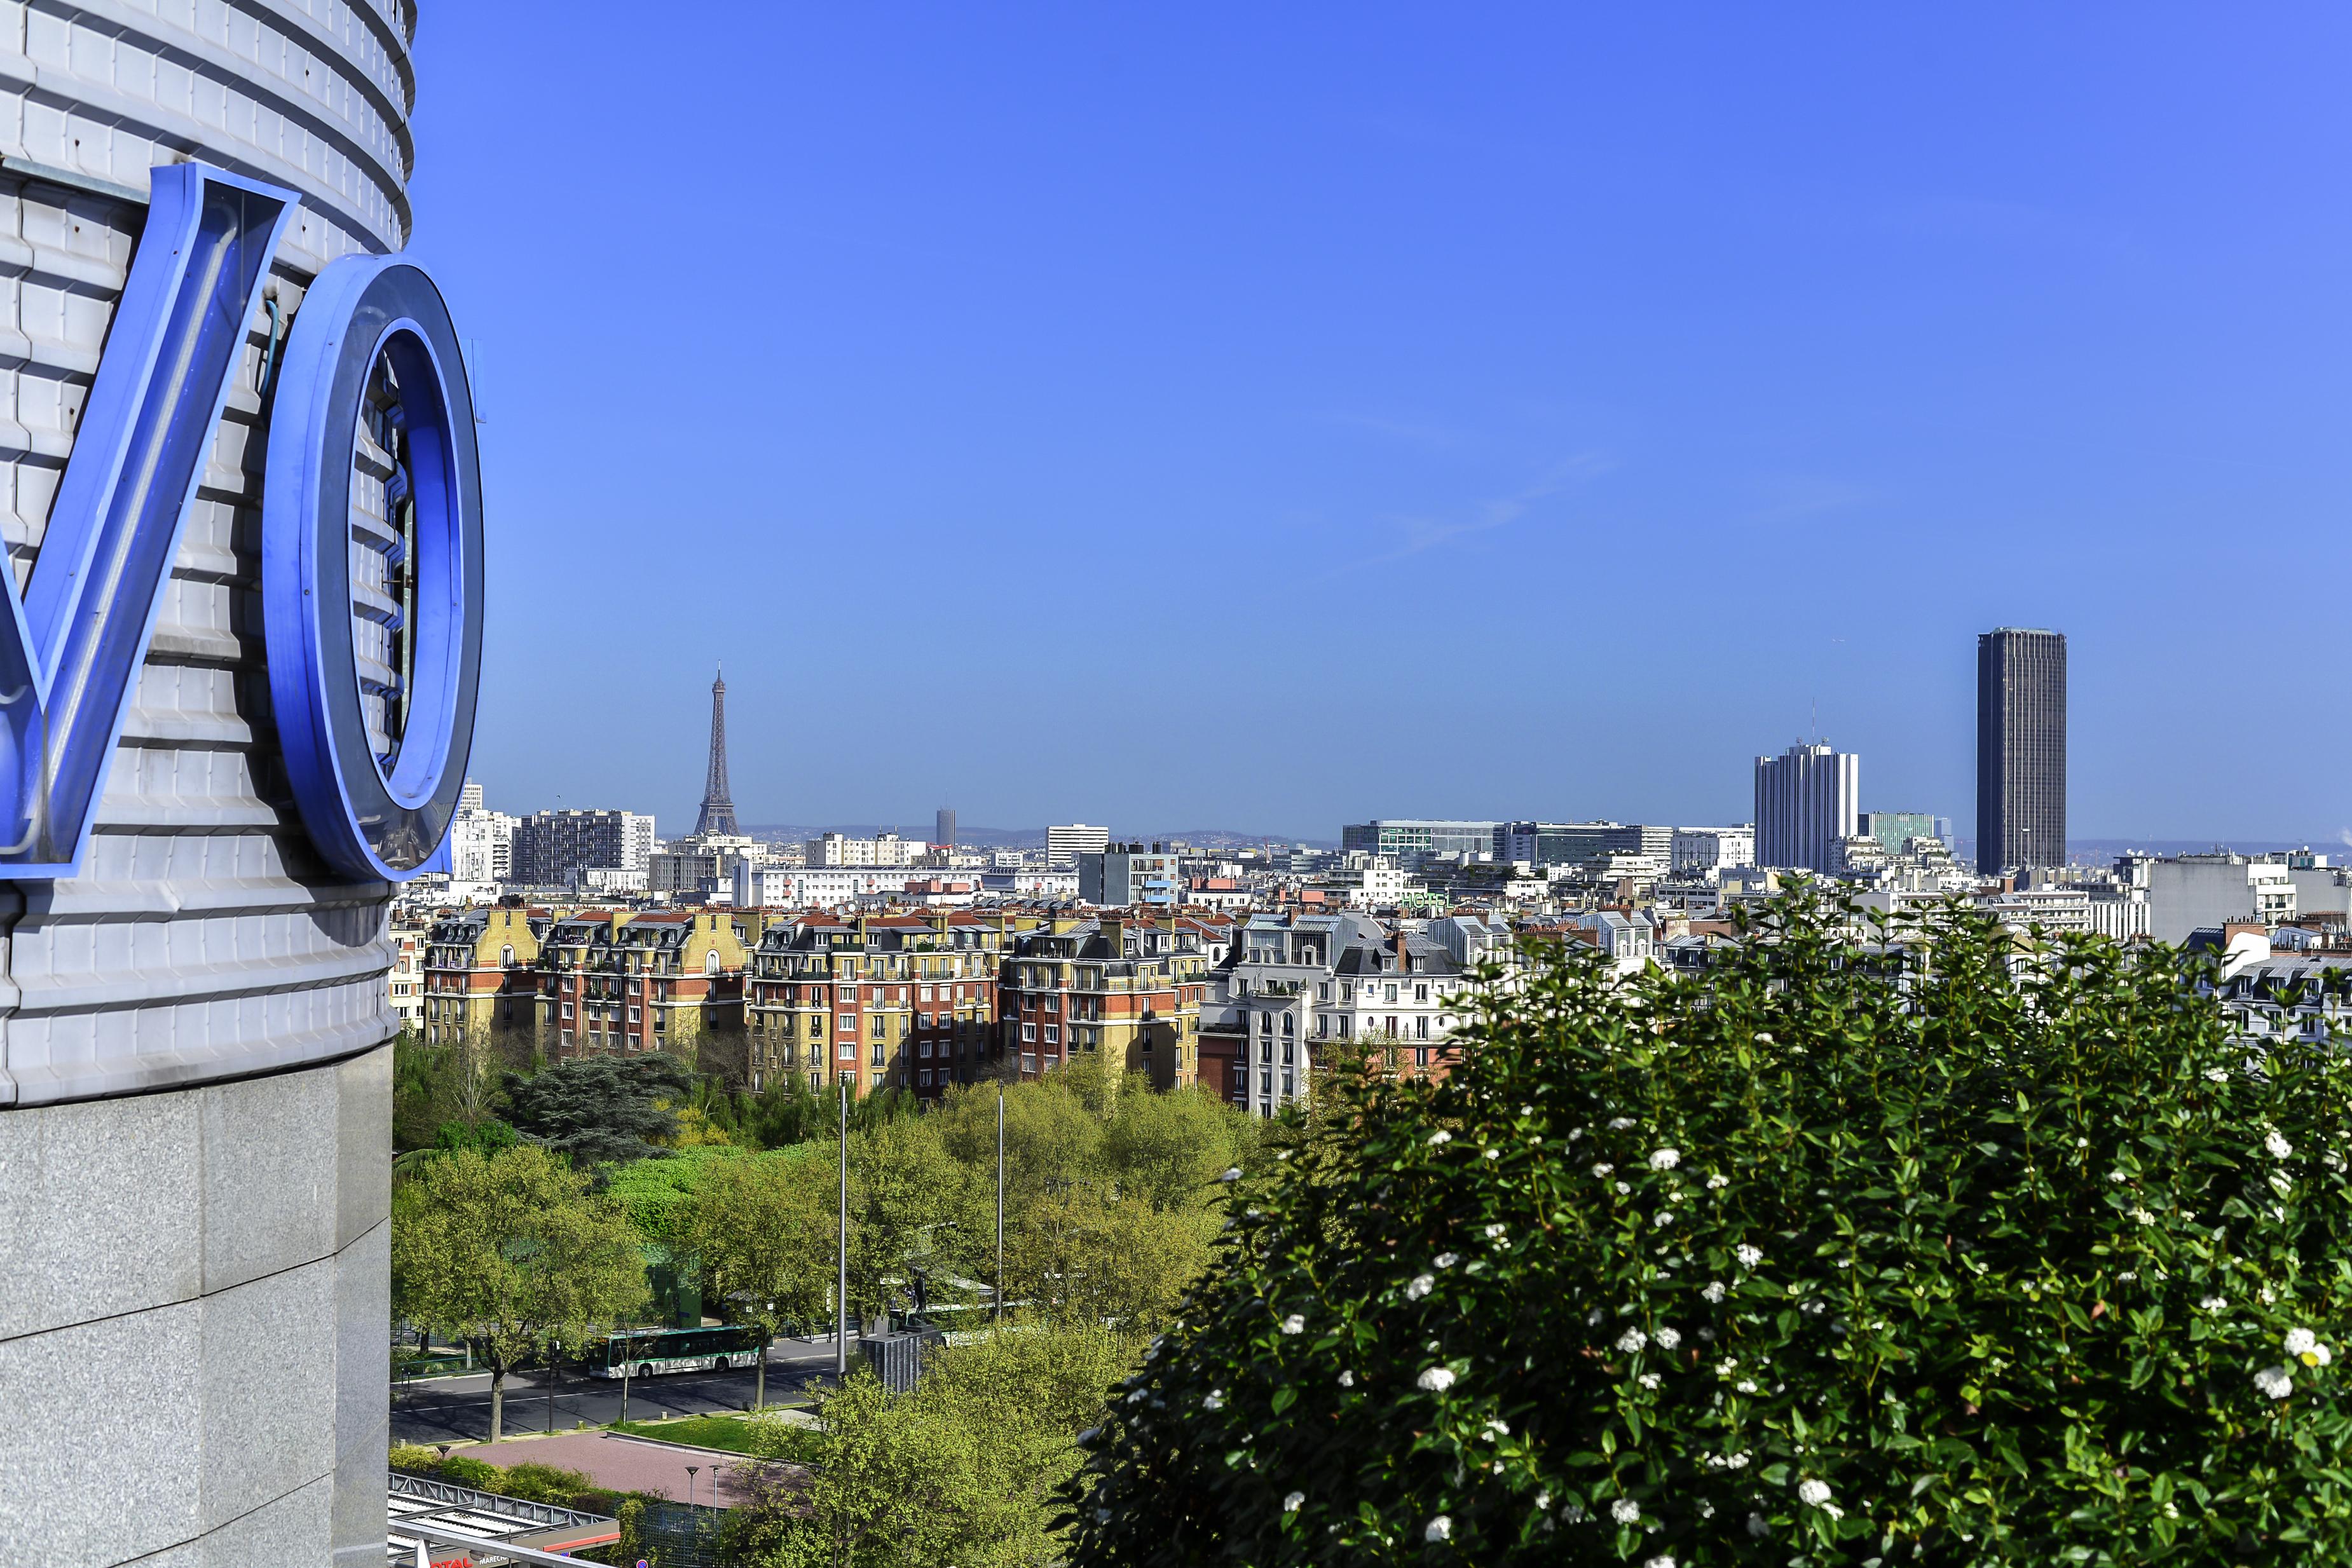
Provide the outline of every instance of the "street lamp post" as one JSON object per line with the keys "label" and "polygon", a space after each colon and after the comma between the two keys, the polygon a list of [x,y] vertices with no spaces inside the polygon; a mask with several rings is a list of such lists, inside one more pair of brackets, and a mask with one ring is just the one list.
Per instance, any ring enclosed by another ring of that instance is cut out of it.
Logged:
{"label": "street lamp post", "polygon": [[839,1094],[839,1205],[836,1348],[835,1371],[837,1380],[845,1380],[848,1368],[848,1299],[847,1150],[848,1081],[836,1071]]}
{"label": "street lamp post", "polygon": [[994,1322],[997,1328],[1003,1327],[1004,1298],[1003,1235],[1004,1206],[1005,1098],[1000,1086],[997,1111],[995,1223],[996,1263],[994,1299]]}
{"label": "street lamp post", "polygon": [[560,1340],[550,1341],[546,1429],[551,1435],[555,1429],[557,1388],[560,1373],[560,1358],[562,1347]]}

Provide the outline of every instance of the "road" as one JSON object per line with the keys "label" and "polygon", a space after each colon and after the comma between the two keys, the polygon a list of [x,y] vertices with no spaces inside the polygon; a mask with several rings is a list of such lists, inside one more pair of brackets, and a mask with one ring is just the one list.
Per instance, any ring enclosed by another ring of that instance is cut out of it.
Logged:
{"label": "road", "polygon": [[[489,1377],[479,1373],[394,1386],[390,1429],[394,1441],[429,1444],[482,1441],[489,1436]],[[741,1412],[753,1402],[756,1373],[749,1367],[723,1372],[667,1374],[628,1381],[628,1417],[634,1421],[665,1416]],[[781,1339],[771,1345],[767,1383],[769,1403],[798,1402],[801,1389],[831,1379],[835,1354],[833,1341]],[[581,1424],[595,1427],[622,1418],[623,1385],[618,1380],[587,1377],[570,1367],[562,1370],[555,1391],[553,1429],[569,1430]],[[548,1389],[542,1371],[510,1374],[505,1385],[504,1432],[509,1435],[550,1430]]]}

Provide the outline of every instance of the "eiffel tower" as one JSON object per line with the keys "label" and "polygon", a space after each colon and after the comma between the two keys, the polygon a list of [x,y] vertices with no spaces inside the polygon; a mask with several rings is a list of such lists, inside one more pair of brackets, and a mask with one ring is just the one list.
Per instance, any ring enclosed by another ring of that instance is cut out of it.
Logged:
{"label": "eiffel tower", "polygon": [[740,836],[729,786],[724,703],[726,692],[722,668],[711,689],[712,707],[706,790],[699,810],[695,833],[697,837],[711,834]]}

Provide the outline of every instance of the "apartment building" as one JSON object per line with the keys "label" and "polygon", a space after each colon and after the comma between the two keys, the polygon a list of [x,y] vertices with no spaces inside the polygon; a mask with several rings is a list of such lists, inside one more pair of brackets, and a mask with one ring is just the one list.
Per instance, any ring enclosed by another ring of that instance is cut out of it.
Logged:
{"label": "apartment building", "polygon": [[770,925],[751,959],[747,1010],[748,1073],[755,1089],[801,1074],[812,1089],[845,1084],[855,1095],[898,1086],[934,1100],[953,1084],[992,1075],[998,969],[1004,946],[1018,928],[1015,919],[943,912],[915,915],[847,918],[814,912]]}
{"label": "apartment building", "polygon": [[751,950],[740,918],[726,910],[633,913],[604,912],[551,924],[546,951],[543,1009],[558,1053],[663,1051],[715,1071],[739,1076],[741,1068],[721,1036],[741,1032],[744,980]]}
{"label": "apartment building", "polygon": [[424,1040],[424,978],[425,964],[433,925],[431,921],[394,915],[387,931],[395,956],[387,975],[388,999],[401,1032],[413,1039]]}
{"label": "apartment building", "polygon": [[593,868],[644,873],[656,844],[655,817],[618,810],[566,810],[536,812],[521,820],[512,831],[512,880],[531,886],[570,886],[583,880],[582,873]]}
{"label": "apartment building", "polygon": [[1453,1040],[1478,963],[1508,956],[1499,926],[1481,917],[1454,917],[1412,931],[1389,929],[1377,921],[1354,912],[1254,915],[1240,926],[1225,956],[1213,971],[1202,1020],[1202,1078],[1220,1097],[1256,1115],[1268,1115],[1307,1096],[1319,1051],[1372,1049],[1395,1071],[1442,1074],[1456,1051]]}
{"label": "apartment building", "polygon": [[811,869],[874,868],[903,868],[920,864],[930,849],[927,842],[904,839],[894,831],[871,839],[854,839],[838,832],[826,832],[817,839],[806,841],[804,847],[804,864]]}
{"label": "apartment building", "polygon": [[425,944],[422,1003],[424,1040],[434,1045],[483,1040],[495,1033],[532,1031],[536,1024],[538,988],[537,965],[542,939],[551,924],[546,915],[520,908],[504,906],[471,909],[436,921]]}
{"label": "apartment building", "polygon": [[1000,966],[1000,1045],[1007,1074],[1034,1079],[1083,1052],[1101,1054],[1128,1071],[1142,1072],[1161,1089],[1188,1085],[1197,1080],[1201,1010],[1207,988],[1209,928],[1193,918],[1108,915],[1092,917],[1058,917],[1018,937]]}

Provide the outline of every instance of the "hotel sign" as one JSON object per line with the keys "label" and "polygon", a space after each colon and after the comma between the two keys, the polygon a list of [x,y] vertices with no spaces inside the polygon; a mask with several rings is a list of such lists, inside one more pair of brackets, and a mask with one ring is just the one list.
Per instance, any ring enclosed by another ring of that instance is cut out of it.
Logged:
{"label": "hotel sign", "polygon": [[[268,433],[264,484],[261,581],[270,698],[290,787],[310,837],[339,875],[405,880],[436,859],[454,812],[472,740],[482,625],[482,505],[472,402],[453,326],[438,291],[422,269],[394,257],[347,256],[312,281],[281,350],[274,326],[264,363]],[[150,209],[32,573],[23,591],[4,572],[7,613],[0,619],[0,879],[60,879],[79,871],[192,506],[276,251],[299,202],[292,192],[194,162],[153,169]]]}

